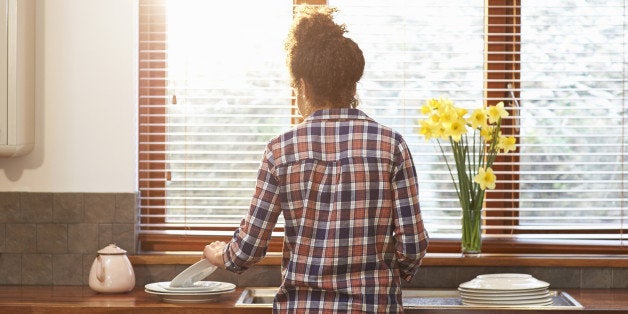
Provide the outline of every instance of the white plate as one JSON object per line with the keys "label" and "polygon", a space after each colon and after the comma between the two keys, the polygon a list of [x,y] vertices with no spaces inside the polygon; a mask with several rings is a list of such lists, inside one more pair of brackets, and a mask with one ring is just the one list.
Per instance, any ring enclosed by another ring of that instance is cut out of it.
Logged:
{"label": "white plate", "polygon": [[533,278],[530,274],[510,273],[499,273],[495,274],[485,274],[476,276],[477,279],[493,279],[498,278],[496,279],[502,278],[519,280]]}
{"label": "white plate", "polygon": [[549,290],[547,289],[541,289],[529,291],[525,290],[507,291],[503,291],[469,290],[459,288],[458,291],[460,295],[470,296],[485,297],[532,297],[542,295],[546,295]]}
{"label": "white plate", "polygon": [[539,296],[529,297],[510,297],[506,298],[488,297],[471,297],[462,295],[460,299],[474,302],[520,302],[518,301],[525,302],[529,302],[546,301],[546,299],[552,297],[548,294]]}
{"label": "white plate", "polygon": [[460,294],[461,298],[465,299],[474,300],[498,300],[496,301],[503,300],[529,300],[545,298],[550,297],[549,291],[545,291],[547,292],[533,295],[510,295],[506,296],[500,295],[482,295],[468,294],[462,293]]}
{"label": "white plate", "polygon": [[460,292],[477,294],[488,295],[502,295],[515,294],[519,295],[524,294],[531,294],[542,293],[548,289],[543,287],[532,289],[520,289],[504,290],[474,289],[467,289],[458,287],[458,291]]}
{"label": "white plate", "polygon": [[198,303],[213,302],[219,299],[222,294],[229,293],[236,290],[227,291],[216,293],[161,293],[153,291],[146,289],[145,292],[160,297],[162,301],[170,303]]}
{"label": "white plate", "polygon": [[189,287],[194,285],[194,283],[205,278],[215,271],[217,267],[211,264],[207,259],[203,258],[203,259],[187,268],[177,275],[170,283],[170,287]]}
{"label": "white plate", "polygon": [[207,281],[200,281],[195,283],[195,286],[189,287],[174,288],[169,286],[171,282],[162,282],[150,283],[145,285],[145,289],[157,294],[178,295],[184,294],[189,295],[196,294],[194,295],[203,294],[216,294],[233,291],[236,287],[234,284],[225,282]]}
{"label": "white plate", "polygon": [[522,303],[512,302],[473,302],[462,300],[463,305],[478,306],[501,307],[505,306],[508,307],[520,307],[543,306],[548,306],[553,304],[553,299],[549,298],[543,301]]}
{"label": "white plate", "polygon": [[533,296],[546,294],[549,290],[544,288],[536,290],[515,290],[501,291],[493,290],[489,291],[483,290],[470,290],[458,288],[458,293],[470,296],[483,296],[490,297],[488,296],[502,297],[506,297],[529,296]]}
{"label": "white plate", "polygon": [[547,288],[530,289],[510,290],[492,290],[470,289],[466,289],[458,287],[458,292],[467,294],[472,295],[479,295],[492,296],[490,295],[498,296],[521,295],[533,295],[546,292]]}
{"label": "white plate", "polygon": [[483,290],[496,291],[511,291],[518,290],[516,291],[535,289],[543,289],[549,287],[549,283],[537,279],[525,274],[491,274],[489,275],[481,275],[470,281],[460,284],[459,288],[470,290],[478,290],[485,291]]}
{"label": "white plate", "polygon": [[230,290],[236,286],[228,283],[213,281],[196,281],[193,286],[179,287],[172,287],[169,282],[160,282],[157,284],[164,289],[170,292],[178,292],[182,291],[186,292],[190,291],[191,292],[210,292],[215,291]]}

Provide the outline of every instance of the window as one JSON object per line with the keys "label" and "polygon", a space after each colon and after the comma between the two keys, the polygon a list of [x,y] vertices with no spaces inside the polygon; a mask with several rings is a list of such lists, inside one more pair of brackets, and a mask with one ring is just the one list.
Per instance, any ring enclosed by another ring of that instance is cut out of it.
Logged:
{"label": "window", "polygon": [[[521,89],[520,132],[521,136],[520,165],[519,230],[550,229],[561,231],[577,230],[598,233],[584,237],[600,239],[622,239],[621,231],[627,222],[624,189],[625,171],[625,111],[626,51],[625,40],[627,19],[623,1],[610,2],[590,1],[548,4],[543,1],[527,1],[521,15]],[[573,238],[583,236],[568,232],[563,237]]]}
{"label": "window", "polygon": [[291,101],[292,97],[285,65],[283,42],[292,19],[292,1],[250,1],[243,11],[240,2],[178,1],[146,1],[141,3],[141,45],[140,85],[147,86],[140,91],[140,123],[150,129],[140,131],[140,184],[142,192],[142,228],[145,234],[160,235],[166,233],[179,235],[200,234],[197,230],[233,230],[248,207],[263,149],[271,137],[290,127],[293,118]]}
{"label": "window", "polygon": [[[401,132],[411,148],[420,180],[421,205],[426,225],[433,239],[430,252],[457,252],[460,212],[447,169],[433,143],[426,142],[415,133],[423,100],[446,94],[460,105],[472,108],[486,103],[507,102],[511,115],[505,131],[518,136],[519,150],[501,157],[496,163],[499,187],[487,194],[484,224],[487,251],[555,252],[564,239],[575,239],[585,252],[626,252],[627,211],[624,204],[624,135],[626,63],[626,13],[624,1],[576,1],[545,4],[541,1],[490,0],[487,4],[464,1],[422,1],[328,0],[328,4],[339,8],[337,20],[348,24],[349,34],[363,49],[367,63],[365,74],[358,87],[361,109],[377,120]],[[229,238],[247,209],[265,142],[298,121],[285,67],[283,44],[291,20],[293,1],[212,2],[185,0],[140,0],[140,141],[141,239],[143,251],[200,250],[210,236]]]}

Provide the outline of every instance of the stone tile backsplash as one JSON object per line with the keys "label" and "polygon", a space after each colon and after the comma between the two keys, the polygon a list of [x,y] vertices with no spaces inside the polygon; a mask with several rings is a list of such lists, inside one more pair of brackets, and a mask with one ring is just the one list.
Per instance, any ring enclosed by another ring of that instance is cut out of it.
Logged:
{"label": "stone tile backsplash", "polygon": [[[90,269],[98,250],[114,242],[130,254],[136,254],[138,196],[133,193],[46,193],[0,192],[0,285],[87,285]],[[528,273],[551,284],[551,288],[628,288],[628,268],[586,267],[486,267],[423,266],[411,283],[404,283],[405,287],[422,288],[455,288],[459,284],[484,273]],[[239,286],[279,286],[281,273],[279,266],[255,266],[240,276],[220,269],[206,279],[231,282]],[[169,281],[188,265],[134,265],[137,286],[142,286],[149,282]]]}
{"label": "stone tile backsplash", "polygon": [[0,192],[0,284],[47,285],[82,285],[88,283],[89,271],[98,250],[113,242],[131,254],[136,252],[136,226],[138,196],[133,193],[50,193]]}

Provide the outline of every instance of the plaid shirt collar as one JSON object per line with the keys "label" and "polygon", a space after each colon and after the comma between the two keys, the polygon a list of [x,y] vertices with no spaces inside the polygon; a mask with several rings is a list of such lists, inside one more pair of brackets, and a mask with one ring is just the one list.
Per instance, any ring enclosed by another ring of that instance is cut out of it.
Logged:
{"label": "plaid shirt collar", "polygon": [[328,109],[324,109],[318,110],[313,113],[304,120],[304,122],[311,122],[325,120],[352,120],[361,119],[374,121],[369,117],[365,113],[358,109],[350,108],[330,108]]}

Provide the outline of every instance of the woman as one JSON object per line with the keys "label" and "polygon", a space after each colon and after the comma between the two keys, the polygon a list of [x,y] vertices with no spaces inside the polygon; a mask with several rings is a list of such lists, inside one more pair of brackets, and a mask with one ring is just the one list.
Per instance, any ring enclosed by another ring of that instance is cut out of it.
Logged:
{"label": "woman", "polygon": [[302,7],[297,13],[286,44],[288,65],[300,112],[305,120],[293,129],[272,139],[266,147],[249,212],[229,243],[215,242],[205,247],[204,255],[211,263],[234,272],[242,272],[263,258],[279,214],[284,214],[285,224],[282,270],[282,282],[274,301],[274,312],[307,313],[349,312],[392,313],[402,312],[401,278],[410,281],[418,269],[429,242],[420,214],[416,173],[407,145],[398,133],[376,122],[355,107],[356,85],[363,73],[364,57],[357,44],[344,36],[345,28],[333,21],[333,9],[322,7]]}

